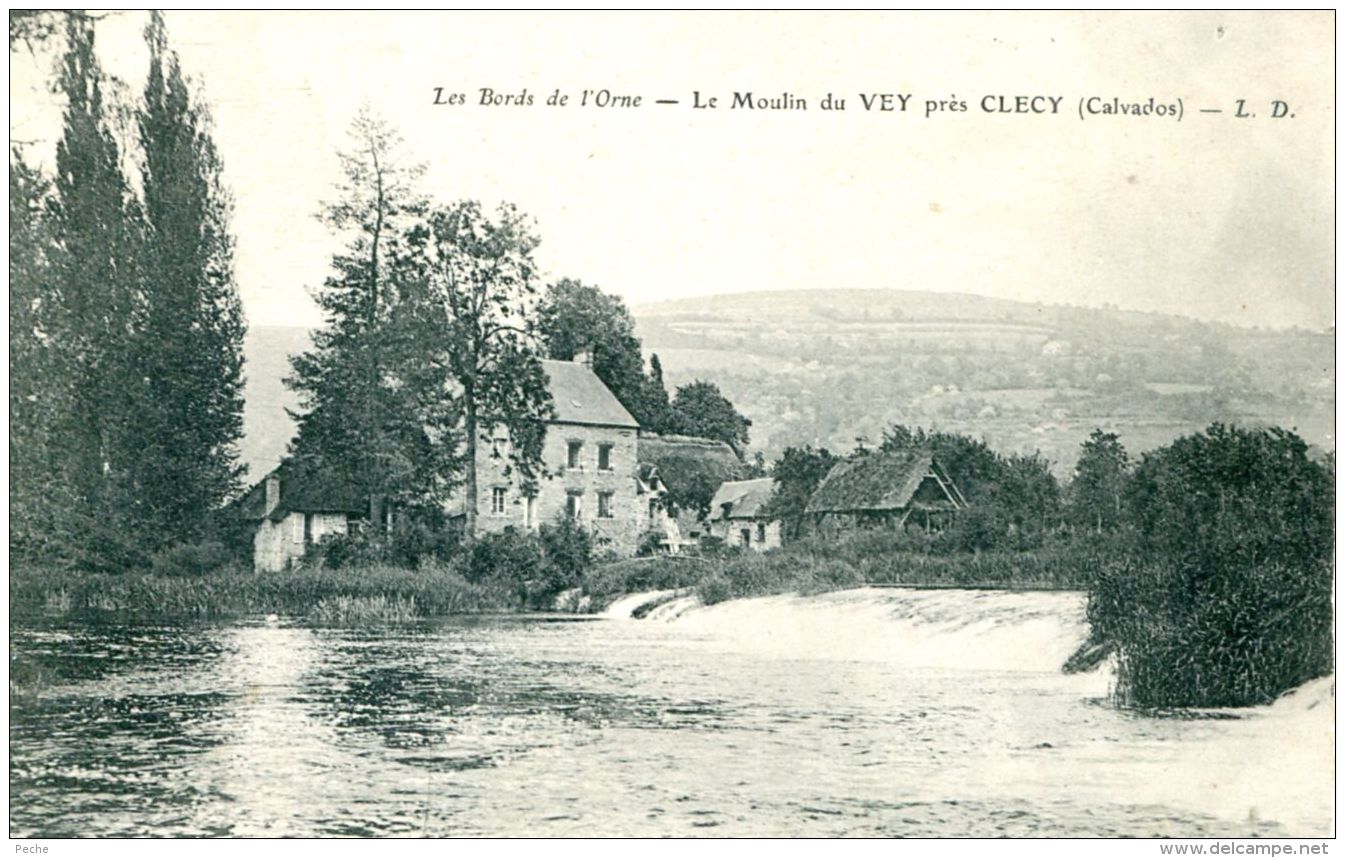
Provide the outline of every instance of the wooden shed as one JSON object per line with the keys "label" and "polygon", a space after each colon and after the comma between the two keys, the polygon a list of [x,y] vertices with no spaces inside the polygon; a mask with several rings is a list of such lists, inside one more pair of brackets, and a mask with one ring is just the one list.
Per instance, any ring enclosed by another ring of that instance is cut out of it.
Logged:
{"label": "wooden shed", "polygon": [[903,451],[890,453],[874,453],[836,464],[819,485],[806,506],[806,514],[816,533],[832,536],[856,529],[871,528],[901,528],[910,523],[929,529],[944,526],[957,511],[967,508],[967,501],[943,467],[927,452]]}

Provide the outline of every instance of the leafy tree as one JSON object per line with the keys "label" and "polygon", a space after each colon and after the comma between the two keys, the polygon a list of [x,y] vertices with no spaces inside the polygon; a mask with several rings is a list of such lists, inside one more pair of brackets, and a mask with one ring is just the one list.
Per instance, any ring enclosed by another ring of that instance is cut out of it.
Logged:
{"label": "leafy tree", "polygon": [[536,344],[528,328],[529,314],[537,299],[537,274],[533,253],[537,243],[527,219],[512,206],[503,205],[492,220],[477,202],[466,201],[433,210],[414,232],[415,265],[418,273],[417,318],[422,324],[420,342],[431,348],[430,362],[445,373],[453,386],[460,433],[465,445],[466,533],[474,536],[478,502],[477,447],[494,426],[504,426],[510,434],[509,456],[524,491],[530,491],[540,473],[546,420],[555,415]]}
{"label": "leafy tree", "polygon": [[1038,453],[1014,454],[1003,460],[1003,473],[995,490],[994,499],[1006,513],[1015,533],[1020,536],[1019,547],[1036,547],[1049,532],[1055,530],[1060,520],[1061,508],[1061,493],[1059,483],[1050,469],[1050,463]]}
{"label": "leafy tree", "polygon": [[1071,523],[1079,529],[1092,530],[1098,534],[1118,528],[1124,519],[1123,501],[1131,465],[1128,454],[1116,434],[1095,429],[1082,445],[1082,451],[1067,491],[1068,511]]}
{"label": "leafy tree", "polygon": [[791,537],[800,536],[806,506],[821,481],[840,459],[825,448],[815,449],[809,445],[786,448],[780,458],[775,461],[772,467],[772,474],[775,481],[774,493],[767,507],[768,514],[784,521]]}
{"label": "leafy tree", "polygon": [[443,392],[446,376],[424,358],[424,347],[417,342],[425,309],[418,304],[418,269],[414,269],[412,228],[424,231],[422,221],[428,205],[413,187],[423,168],[405,161],[399,136],[383,121],[363,110],[352,124],[350,149],[339,154],[343,177],[336,200],[327,206],[321,219],[346,241],[343,249],[332,260],[333,273],[313,295],[324,315],[324,326],[312,335],[312,349],[292,359],[292,374],[285,382],[301,396],[297,435],[290,452],[345,475],[370,498],[370,516],[381,521],[383,504],[390,499],[404,505],[434,507],[444,500],[457,465],[451,429],[455,416]]}
{"label": "leafy tree", "polygon": [[242,432],[243,389],[242,347],[245,325],[233,273],[233,241],[227,229],[232,203],[220,182],[220,162],[209,133],[209,116],[204,106],[192,103],[175,54],[168,47],[161,14],[153,11],[145,35],[150,50],[150,67],[138,124],[144,159],[142,174],[145,225],[143,321],[137,335],[137,380],[141,382],[136,428],[142,445],[133,480],[155,542],[201,538],[210,512],[236,492],[241,472],[236,444]]}
{"label": "leafy tree", "polygon": [[649,372],[643,390],[644,403],[642,407],[650,420],[649,428],[656,432],[674,432],[673,424],[674,418],[664,379],[662,364],[657,353],[651,353],[649,361]]}
{"label": "leafy tree", "polygon": [[736,468],[728,472],[718,463],[709,460],[705,457],[671,455],[664,458],[660,468],[677,476],[665,478],[668,502],[673,511],[691,511],[700,516],[708,515],[715,494],[724,482],[740,479],[742,473]]}
{"label": "leafy tree", "polygon": [[697,381],[679,387],[672,402],[676,430],[684,434],[721,441],[731,445],[741,458],[748,444],[751,421],[739,413],[715,384],[705,381]]}
{"label": "leafy tree", "polygon": [[1164,448],[1143,455],[1125,496],[1129,515],[1144,543],[1163,556],[1198,565],[1212,573],[1226,564],[1260,564],[1278,561],[1304,565],[1330,556],[1334,539],[1331,471],[1309,458],[1307,444],[1296,434],[1282,429],[1252,430],[1214,423],[1204,432],[1181,438]]}
{"label": "leafy tree", "polygon": [[653,356],[650,376],[645,375],[641,344],[634,332],[634,321],[624,301],[578,281],[563,279],[549,287],[538,309],[537,328],[538,334],[550,357],[559,360],[571,360],[582,351],[590,352],[594,372],[643,427],[652,431],[666,431],[669,418],[667,393],[663,386],[661,366]]}

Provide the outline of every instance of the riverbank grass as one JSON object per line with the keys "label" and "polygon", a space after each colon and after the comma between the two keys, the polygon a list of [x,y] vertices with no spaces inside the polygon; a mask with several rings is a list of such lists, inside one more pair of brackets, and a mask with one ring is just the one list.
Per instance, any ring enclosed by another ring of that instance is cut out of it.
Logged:
{"label": "riverbank grass", "polygon": [[177,619],[210,620],[269,614],[310,617],[322,624],[346,625],[365,619],[378,622],[401,621],[405,619],[508,610],[515,606],[513,596],[502,589],[468,582],[453,569],[437,566],[409,569],[380,565],[337,568],[310,568],[263,574],[231,567],[200,576],[171,577],[145,572],[110,574],[15,567],[10,576],[10,616],[20,621],[48,621],[54,619]]}

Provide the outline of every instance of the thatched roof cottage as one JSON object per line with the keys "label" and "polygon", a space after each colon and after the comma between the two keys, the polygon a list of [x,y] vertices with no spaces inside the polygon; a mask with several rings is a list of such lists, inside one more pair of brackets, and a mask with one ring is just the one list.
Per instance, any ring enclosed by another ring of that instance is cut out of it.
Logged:
{"label": "thatched roof cottage", "polygon": [[904,451],[888,453],[874,453],[836,464],[819,485],[806,507],[806,513],[816,531],[825,536],[864,527],[902,527],[910,520],[927,528],[937,527],[958,511],[967,508],[967,501],[946,471],[928,452]]}

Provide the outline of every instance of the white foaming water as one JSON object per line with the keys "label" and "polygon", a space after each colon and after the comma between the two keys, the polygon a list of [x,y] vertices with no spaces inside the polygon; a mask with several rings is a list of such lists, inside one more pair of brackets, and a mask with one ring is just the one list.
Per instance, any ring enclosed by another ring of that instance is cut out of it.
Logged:
{"label": "white foaming water", "polygon": [[[1084,593],[865,588],[813,596],[788,595],[736,600],[705,607],[692,595],[676,598],[648,611],[645,622],[665,620],[669,628],[715,650],[761,658],[882,662],[882,669],[911,670],[911,676],[967,672],[972,687],[989,675],[1023,675],[1023,685],[1100,701],[1097,716],[1105,716],[1111,706],[1101,703],[1115,678],[1112,658],[1089,673],[1065,677],[1060,667],[1088,637]],[[1044,744],[1060,763],[1076,766],[1081,793],[1128,794],[1136,801],[1220,815],[1233,811],[1249,824],[1273,819],[1290,831],[1323,835],[1333,830],[1334,678],[1329,676],[1306,683],[1268,706],[1194,713],[1196,721],[1114,713],[1139,728],[1124,743],[1106,734],[1109,718],[1094,725],[1099,735],[1050,735]],[[999,759],[984,759],[985,785],[1014,781],[1027,794],[1040,779],[1037,760],[1025,760],[1016,750]],[[669,594],[664,592],[630,597],[620,617]],[[977,783],[963,779],[958,784],[965,795],[975,795]],[[1108,775],[1111,769],[1125,774],[1117,780]]]}
{"label": "white foaming water", "polygon": [[[1075,592],[1037,592],[893,589],[864,588],[811,596],[785,595],[729,601],[706,607],[690,596],[677,598],[651,609],[644,621],[674,621],[680,630],[714,640],[717,645],[741,652],[770,656],[880,661],[921,668],[961,668],[995,670],[1056,671],[1087,636],[1083,594]],[[641,606],[669,598],[670,591],[633,595],[614,605],[607,615],[627,618]]]}

